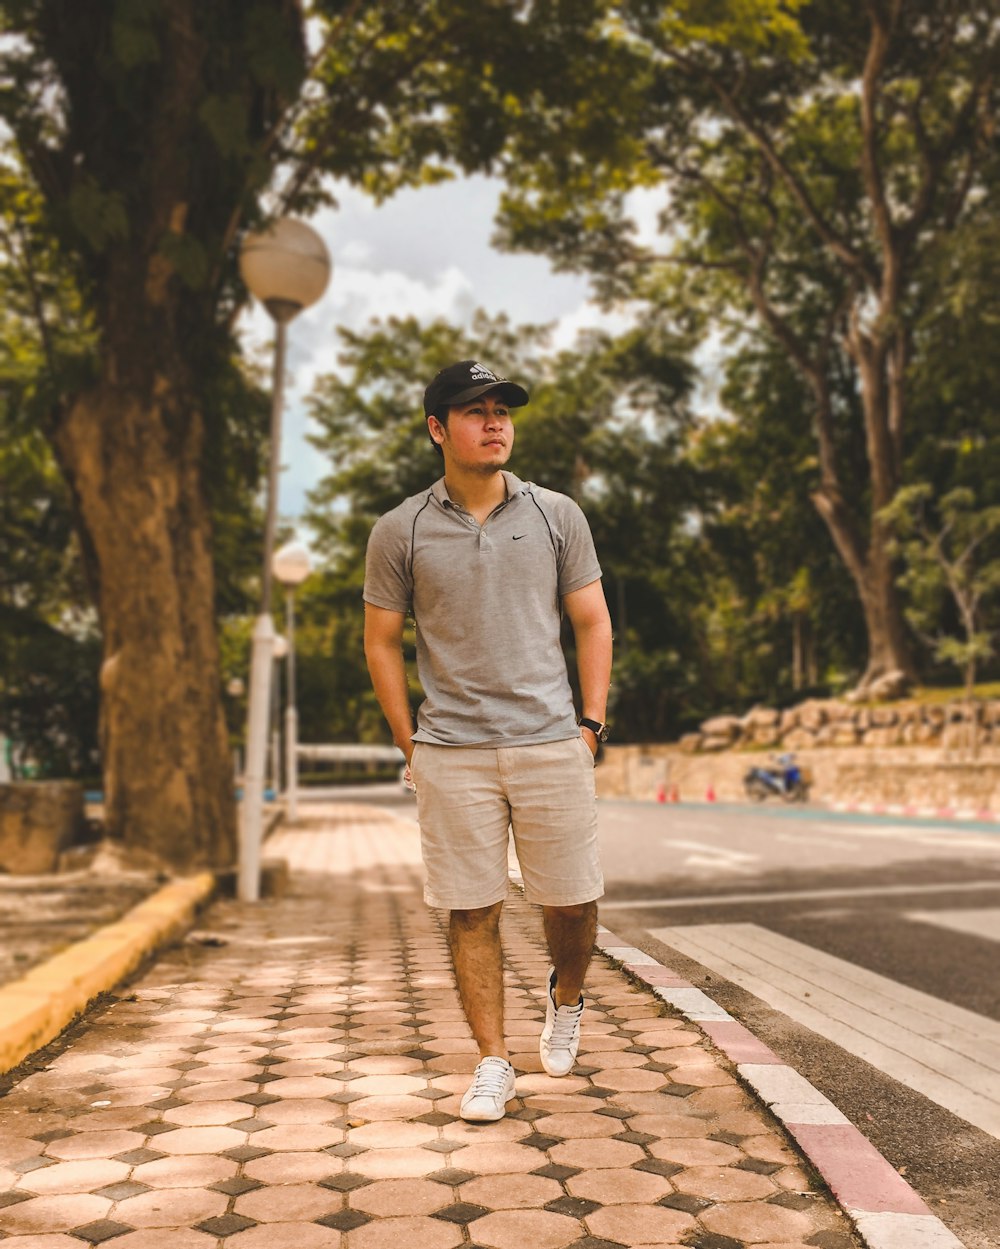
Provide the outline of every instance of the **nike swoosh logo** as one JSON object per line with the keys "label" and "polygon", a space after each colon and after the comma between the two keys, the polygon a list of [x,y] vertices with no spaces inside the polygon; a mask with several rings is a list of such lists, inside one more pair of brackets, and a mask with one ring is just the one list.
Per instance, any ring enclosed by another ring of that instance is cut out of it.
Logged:
{"label": "nike swoosh logo", "polygon": [[512,540],[516,541],[520,540],[527,535],[514,535],[513,537],[512,535]]}

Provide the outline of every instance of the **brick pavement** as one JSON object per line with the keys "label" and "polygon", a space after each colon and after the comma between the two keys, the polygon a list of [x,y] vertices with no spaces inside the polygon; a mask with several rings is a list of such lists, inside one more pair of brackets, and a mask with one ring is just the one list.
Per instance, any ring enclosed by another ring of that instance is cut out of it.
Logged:
{"label": "brick pavement", "polygon": [[542,1073],[536,1044],[544,1015],[542,984],[547,963],[537,913],[513,892],[505,911],[508,1025],[519,1095],[500,1124],[469,1125],[457,1113],[476,1059],[453,985],[441,917],[420,900],[419,852],[414,824],[368,807],[308,808],[308,823],[273,837],[268,851],[287,857],[294,871],[289,895],[252,906],[217,901],[202,927],[223,945],[189,941],[170,951],[116,1003],[95,1012],[65,1050],[0,1100],[0,1234],[10,1249],[73,1249],[106,1242],[116,1249],[442,1249],[615,1249],[619,1246],[710,1249],[855,1249],[858,1243],[840,1210],[807,1174],[776,1121],[743,1088],[700,1032],[598,955],[593,965],[579,1063],[572,1076],[556,1080]]}

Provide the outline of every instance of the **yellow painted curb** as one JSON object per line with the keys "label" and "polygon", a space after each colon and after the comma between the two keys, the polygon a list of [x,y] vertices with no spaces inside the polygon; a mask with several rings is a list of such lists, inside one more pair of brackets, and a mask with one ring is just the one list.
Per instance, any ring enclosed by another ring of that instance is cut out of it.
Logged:
{"label": "yellow painted curb", "polygon": [[150,954],[189,925],[199,906],[209,899],[215,888],[215,876],[208,872],[171,882],[127,912],[121,919],[102,928],[0,990],[0,1074],[11,1069],[36,1050],[49,1043],[101,993],[109,991],[139,967]]}

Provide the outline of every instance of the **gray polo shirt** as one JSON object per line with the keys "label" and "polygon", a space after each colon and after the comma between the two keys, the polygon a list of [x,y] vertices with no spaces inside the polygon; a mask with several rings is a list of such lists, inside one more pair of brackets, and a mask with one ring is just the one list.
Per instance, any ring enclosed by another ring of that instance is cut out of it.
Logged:
{"label": "gray polo shirt", "polygon": [[588,523],[578,505],[565,495],[522,481],[505,470],[508,497],[482,524],[450,499],[442,477],[429,490],[409,498],[378,520],[368,540],[364,601],[384,609],[413,614],[416,622],[417,668],[426,699],[419,710],[414,740],[436,744],[491,747],[515,742],[526,745],[567,739],[578,734],[565,660],[560,641],[561,598],[602,577]]}

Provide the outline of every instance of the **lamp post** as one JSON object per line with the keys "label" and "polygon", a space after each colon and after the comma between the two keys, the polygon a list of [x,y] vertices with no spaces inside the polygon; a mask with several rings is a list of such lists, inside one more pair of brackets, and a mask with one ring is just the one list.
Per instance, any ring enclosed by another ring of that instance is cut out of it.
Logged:
{"label": "lamp post", "polygon": [[286,803],[285,816],[287,823],[294,824],[297,819],[298,774],[297,765],[298,725],[296,707],[294,618],[295,588],[302,583],[312,570],[311,558],[308,550],[301,542],[291,541],[274,553],[272,568],[274,575],[286,589],[288,653],[287,658],[287,693],[285,719],[286,779]]}
{"label": "lamp post", "polygon": [[300,311],[318,301],[327,287],[332,265],[323,240],[309,225],[291,218],[280,218],[264,231],[246,236],[240,251],[240,271],[248,290],[263,303],[277,327],[273,369],[270,443],[261,603],[253,635],[245,756],[243,797],[241,807],[238,897],[245,902],[259,899],[261,846],[263,838],[263,804],[274,633],[271,615],[272,585],[271,569],[280,467],[281,424],[287,325]]}
{"label": "lamp post", "polygon": [[281,790],[280,688],[280,661],[288,655],[288,644],[284,635],[278,634],[274,637],[273,656],[274,665],[271,704],[271,741],[270,762],[271,788],[276,798]]}

